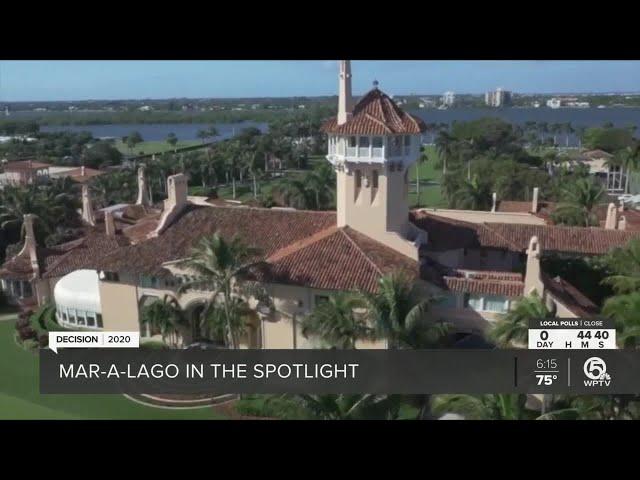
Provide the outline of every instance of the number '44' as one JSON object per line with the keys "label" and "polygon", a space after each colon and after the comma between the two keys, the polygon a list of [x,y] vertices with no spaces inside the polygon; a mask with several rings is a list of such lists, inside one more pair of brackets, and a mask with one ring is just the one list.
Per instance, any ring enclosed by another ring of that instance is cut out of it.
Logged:
{"label": "number '44'", "polygon": [[592,331],[580,331],[577,336],[580,339],[589,339],[593,338],[598,339],[604,339],[608,338],[608,332],[598,331],[594,332],[592,336]]}

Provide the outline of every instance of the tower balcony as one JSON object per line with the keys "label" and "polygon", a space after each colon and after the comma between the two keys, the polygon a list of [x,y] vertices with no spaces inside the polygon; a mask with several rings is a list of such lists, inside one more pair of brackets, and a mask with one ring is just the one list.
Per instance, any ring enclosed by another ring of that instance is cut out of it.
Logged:
{"label": "tower balcony", "polygon": [[345,137],[329,136],[327,160],[334,165],[349,163],[383,164],[389,162],[402,162],[406,168],[414,163],[420,155],[420,144],[419,137],[414,135],[395,135],[391,136],[349,136]]}

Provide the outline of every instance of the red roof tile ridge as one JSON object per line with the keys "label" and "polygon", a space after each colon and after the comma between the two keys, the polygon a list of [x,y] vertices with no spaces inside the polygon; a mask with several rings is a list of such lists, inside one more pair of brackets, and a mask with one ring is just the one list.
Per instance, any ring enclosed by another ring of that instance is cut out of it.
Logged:
{"label": "red roof tile ridge", "polygon": [[[339,230],[348,240],[354,247],[367,261],[379,274],[379,275],[383,275],[383,273],[379,266],[375,263],[349,235],[345,229],[349,227],[343,227],[339,229]],[[362,235],[367,236],[358,232],[356,232]],[[377,241],[372,239],[370,240]],[[371,237],[366,237],[369,238]]]}
{"label": "red roof tile ridge", "polygon": [[392,133],[392,131],[387,124],[387,121],[385,117],[384,121],[379,119],[368,113],[363,114],[370,120],[374,121],[380,125],[384,128],[385,128],[388,133]]}
{"label": "red roof tile ridge", "polygon": [[272,255],[265,259],[266,262],[273,263],[301,250],[319,241],[336,233],[338,230],[338,226],[331,226],[308,237],[288,245],[276,251]]}
{"label": "red roof tile ridge", "polygon": [[[498,232],[493,228],[490,226],[496,223],[491,224],[486,222],[479,225],[487,229],[506,243],[509,247],[513,249],[513,251],[521,251],[521,250],[517,245],[506,238]],[[496,225],[505,225],[499,223]],[[509,225],[513,225],[515,224],[511,224]]]}
{"label": "red roof tile ridge", "polygon": [[196,205],[194,206],[205,208],[212,208],[234,210],[252,210],[272,212],[295,213],[323,214],[325,215],[332,214],[336,214],[336,210],[307,210],[291,208],[281,207],[283,208],[274,207],[276,208],[259,207],[246,205],[239,206],[227,205],[221,205],[211,204],[206,206],[200,205]]}

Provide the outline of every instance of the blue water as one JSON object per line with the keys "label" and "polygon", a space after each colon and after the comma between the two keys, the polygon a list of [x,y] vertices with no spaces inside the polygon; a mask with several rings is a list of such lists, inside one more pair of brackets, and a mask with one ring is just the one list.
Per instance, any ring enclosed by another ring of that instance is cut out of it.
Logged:
{"label": "blue water", "polygon": [[[95,138],[106,137],[110,137],[121,138],[128,135],[134,131],[138,131],[141,135],[144,141],[164,141],[169,133],[173,133],[177,136],[178,140],[198,140],[197,132],[202,129],[207,130],[212,124],[182,124],[122,124],[100,125],[62,126],[42,126],[40,130],[43,132],[57,132],[64,131],[81,132],[86,131],[91,132]],[[259,128],[263,133],[269,129],[266,123],[251,122],[248,121],[244,122],[229,124],[214,124],[220,135],[211,140],[221,140],[229,138],[240,133],[243,129],[251,127]]]}

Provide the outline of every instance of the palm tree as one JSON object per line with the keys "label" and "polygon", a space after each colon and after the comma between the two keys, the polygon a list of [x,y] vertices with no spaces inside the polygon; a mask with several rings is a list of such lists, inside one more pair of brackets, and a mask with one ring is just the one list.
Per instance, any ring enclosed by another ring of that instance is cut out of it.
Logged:
{"label": "palm tree", "polygon": [[527,394],[496,394],[474,395],[456,394],[454,395],[438,395],[433,397],[432,406],[432,411],[439,416],[449,413],[458,414],[469,420],[547,420],[560,419],[564,420],[577,419],[580,413],[574,408],[565,408],[553,410],[541,415],[536,411],[526,408]]}
{"label": "palm tree", "polygon": [[552,215],[554,222],[571,225],[579,225],[587,227],[598,223],[597,217],[595,216],[594,211],[599,204],[604,195],[604,188],[588,178],[580,178],[576,182],[562,190],[563,201],[559,203]]}
{"label": "palm tree", "polygon": [[365,316],[355,310],[364,308],[364,302],[362,298],[356,295],[345,293],[337,293],[324,302],[316,305],[314,309],[302,322],[302,332],[304,336],[315,335],[331,347],[342,349],[355,349],[357,340],[374,338],[374,329],[370,327]]}
{"label": "palm tree", "polygon": [[613,249],[604,259],[605,263],[614,274],[607,277],[602,283],[610,285],[617,294],[625,294],[640,291],[640,239],[632,239],[624,247]]}
{"label": "palm tree", "polygon": [[395,272],[381,277],[378,283],[378,291],[374,293],[362,293],[369,312],[369,317],[378,335],[388,340],[390,348],[413,349],[431,348],[441,346],[448,330],[446,325],[435,322],[429,312],[431,306],[437,299],[433,297],[421,295],[413,281],[401,273]]}
{"label": "palm tree", "polygon": [[312,194],[315,201],[312,209],[321,210],[330,207],[335,191],[335,173],[332,167],[327,163],[322,163],[315,168],[311,172],[307,172],[303,178],[303,182]]}
{"label": "palm tree", "polygon": [[455,191],[453,195],[453,202],[458,208],[476,210],[489,210],[491,206],[492,200],[490,189],[490,185],[487,183],[479,181],[478,175],[476,175],[469,181],[464,181],[458,190]]}
{"label": "palm tree", "polygon": [[565,133],[566,146],[568,149],[569,145],[569,140],[570,134],[575,133],[575,130],[572,125],[571,122],[567,122],[563,124],[563,129]]}
{"label": "palm tree", "polygon": [[166,142],[174,149],[174,153],[178,152],[176,146],[178,142],[178,137],[172,132],[168,134],[166,138]]}
{"label": "palm tree", "polygon": [[536,291],[533,295],[520,299],[512,310],[500,317],[498,321],[491,326],[488,332],[488,337],[498,346],[507,348],[511,347],[526,348],[528,341],[528,332],[530,320],[535,319],[549,318],[553,316]]}
{"label": "palm tree", "polygon": [[237,323],[237,310],[233,298],[234,290],[241,289],[240,276],[256,263],[257,249],[246,246],[236,235],[227,241],[217,232],[211,237],[203,237],[193,250],[191,258],[181,262],[182,266],[192,271],[196,276],[195,280],[183,284],[179,289],[179,293],[195,288],[204,291],[211,291],[204,313],[205,317],[218,300],[221,300],[222,315],[226,324],[226,335],[228,343],[236,350],[239,346],[238,337],[242,333]]}
{"label": "palm tree", "polygon": [[615,296],[608,299],[603,307],[602,311],[603,315],[614,319],[616,327],[618,344],[623,348],[637,348],[640,343],[640,292],[636,291],[631,293]]}
{"label": "palm tree", "polygon": [[197,131],[197,138],[201,139],[202,140],[202,144],[204,144],[206,139],[209,137],[209,134],[207,130],[202,129]]}
{"label": "palm tree", "polygon": [[640,163],[640,142],[638,142],[633,146],[627,147],[621,151],[616,153],[616,163],[619,164],[625,173],[625,193],[629,193],[629,184],[631,171],[637,171]]}
{"label": "palm tree", "polygon": [[254,199],[257,199],[258,193],[258,187],[257,178],[260,173],[262,167],[258,153],[255,149],[251,149],[246,151],[243,155],[243,159],[248,171],[252,178],[253,188],[253,193]]}
{"label": "palm tree", "polygon": [[[381,277],[378,282],[378,288],[376,293],[361,293],[365,300],[369,318],[375,329],[377,338],[386,338],[390,348],[401,349],[424,349],[442,347],[446,342],[449,327],[445,324],[436,322],[429,313],[430,307],[439,299],[421,294],[414,282],[402,273],[395,272]],[[409,397],[410,401],[418,407],[418,419],[424,419],[429,418],[429,411],[430,395],[414,395]]]}
{"label": "palm tree", "polygon": [[295,395],[285,395],[285,398],[289,398],[296,402],[310,419],[325,420],[396,420],[399,416],[402,399],[401,395],[376,395],[372,394],[332,395],[317,395],[297,394]]}
{"label": "palm tree", "polygon": [[420,200],[420,171],[422,164],[427,163],[428,159],[426,152],[422,152],[417,161],[415,169],[416,175],[416,188],[417,204],[418,208],[421,205]]}
{"label": "palm tree", "polygon": [[147,325],[151,332],[158,331],[162,336],[163,342],[170,335],[175,335],[178,331],[178,327],[184,319],[183,315],[177,302],[174,298],[165,295],[163,299],[159,299],[148,305],[142,307],[140,320],[142,325]]}
{"label": "palm tree", "polygon": [[311,209],[311,207],[314,203],[313,199],[314,193],[308,188],[308,184],[305,178],[306,177],[294,176],[282,179],[274,188],[281,194],[285,203],[291,207],[301,209]]}
{"label": "palm tree", "polygon": [[440,132],[435,142],[436,145],[436,149],[440,159],[442,159],[443,165],[443,177],[447,172],[447,162],[452,158],[454,150],[453,147],[454,137],[445,131],[440,131]]}

